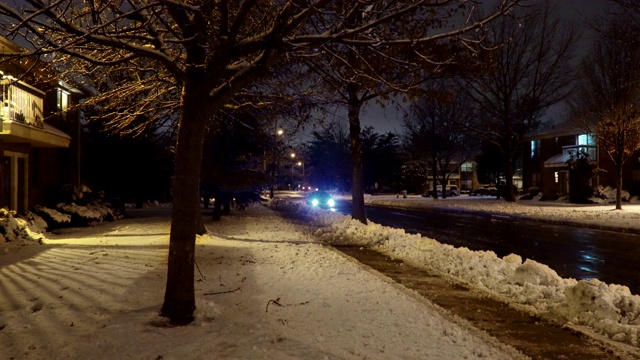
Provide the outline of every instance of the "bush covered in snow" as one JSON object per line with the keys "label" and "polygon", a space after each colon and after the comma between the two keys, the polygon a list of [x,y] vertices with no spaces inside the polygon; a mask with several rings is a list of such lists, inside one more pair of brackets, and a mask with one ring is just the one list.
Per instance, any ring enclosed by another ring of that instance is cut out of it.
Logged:
{"label": "bush covered in snow", "polygon": [[[599,186],[598,187],[590,199],[593,203],[600,204],[615,203],[616,199],[616,188]],[[621,196],[623,202],[627,202],[631,199],[629,192],[623,189]]]}
{"label": "bush covered in snow", "polygon": [[29,212],[23,217],[17,217],[14,211],[10,211],[4,208],[0,209],[0,243],[10,242],[19,245],[25,245],[36,242],[40,244],[42,237],[40,234],[46,229],[46,224],[42,218],[33,213]]}
{"label": "bush covered in snow", "polygon": [[32,211],[45,221],[49,230],[64,227],[81,227],[90,225],[97,222],[112,221],[121,218],[123,215],[113,210],[111,204],[104,200],[104,194],[92,192],[86,185],[75,186],[67,185],[61,190],[61,198],[63,201],[59,203],[53,208],[42,206],[34,206]]}

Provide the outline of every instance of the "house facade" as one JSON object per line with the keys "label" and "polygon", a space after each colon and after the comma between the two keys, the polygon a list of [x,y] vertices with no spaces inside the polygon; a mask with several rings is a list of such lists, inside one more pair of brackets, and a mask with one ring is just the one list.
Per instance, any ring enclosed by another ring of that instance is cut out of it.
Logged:
{"label": "house facade", "polygon": [[[447,180],[447,186],[457,186],[463,194],[471,192],[471,191],[484,185],[479,182],[476,170],[477,166],[475,162],[469,160],[461,163],[455,162],[450,163],[447,172],[449,176]],[[424,184],[424,191],[434,189],[433,178],[433,171],[431,168],[427,168],[426,176],[426,180]],[[438,179],[437,185],[441,185]]]}
{"label": "house facade", "polygon": [[[64,184],[79,184],[79,144],[80,114],[73,107],[83,96],[81,92],[59,80],[38,81],[40,77],[30,72],[38,70],[28,58],[20,60],[0,62],[0,96],[3,104],[0,110],[0,206],[22,213],[33,205],[54,204]],[[14,52],[19,50],[19,46],[0,36],[0,52]]]}
{"label": "house facade", "polygon": [[[616,177],[615,168],[611,160],[599,148],[595,137],[575,127],[559,125],[554,125],[530,134],[525,138],[522,151],[523,175],[523,188],[525,192],[532,187],[538,188],[549,200],[568,194],[569,190],[569,171],[567,163],[571,156],[576,156],[580,153],[587,153],[590,164],[599,170],[591,180],[591,186],[616,187]],[[640,160],[639,156],[633,156],[625,164],[623,171],[623,190],[629,191],[633,195],[640,194]]]}

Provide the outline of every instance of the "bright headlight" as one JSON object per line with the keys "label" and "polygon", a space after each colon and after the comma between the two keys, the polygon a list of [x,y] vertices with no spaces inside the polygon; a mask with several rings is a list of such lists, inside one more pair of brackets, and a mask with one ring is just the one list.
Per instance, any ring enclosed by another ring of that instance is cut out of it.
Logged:
{"label": "bright headlight", "polygon": [[317,206],[319,203],[318,199],[313,199],[311,203],[312,203],[312,206]]}
{"label": "bright headlight", "polygon": [[335,203],[336,202],[332,199],[329,199],[327,202],[328,206],[330,207],[334,207]]}

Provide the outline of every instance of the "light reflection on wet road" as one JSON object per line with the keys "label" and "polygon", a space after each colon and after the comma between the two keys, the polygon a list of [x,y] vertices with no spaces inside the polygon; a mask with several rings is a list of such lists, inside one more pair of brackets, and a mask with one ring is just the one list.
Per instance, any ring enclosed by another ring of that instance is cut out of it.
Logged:
{"label": "light reflection on wet road", "polygon": [[[491,250],[501,257],[513,253],[520,255],[524,259],[529,258],[549,266],[564,278],[587,279],[595,278],[610,284],[621,284],[629,287],[634,294],[640,294],[640,262],[637,257],[640,253],[640,236],[636,235],[568,226],[556,225],[524,220],[515,220],[505,215],[490,215],[454,210],[430,209],[402,209],[367,206],[367,218],[378,224],[404,229],[411,233],[419,233],[445,243],[474,250]],[[350,213],[350,204],[344,204],[343,212]]]}

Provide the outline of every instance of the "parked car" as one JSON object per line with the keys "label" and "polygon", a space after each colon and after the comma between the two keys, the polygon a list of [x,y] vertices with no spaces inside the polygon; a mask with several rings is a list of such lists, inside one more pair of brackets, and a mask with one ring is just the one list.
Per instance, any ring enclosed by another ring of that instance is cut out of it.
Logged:
{"label": "parked car", "polygon": [[[456,185],[447,185],[446,188],[446,193],[447,197],[458,196],[460,195],[460,191]],[[421,196],[426,197],[432,197],[433,195],[433,189],[429,189],[425,191],[425,193]],[[438,185],[436,188],[438,197],[442,197],[442,185]]]}
{"label": "parked car", "polygon": [[308,204],[313,207],[318,207],[326,209],[334,209],[336,204],[335,199],[328,193],[324,191],[315,191],[309,195],[307,199]]}
{"label": "parked car", "polygon": [[473,190],[470,194],[472,196],[497,196],[497,187],[493,185],[485,185],[481,187]]}

